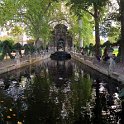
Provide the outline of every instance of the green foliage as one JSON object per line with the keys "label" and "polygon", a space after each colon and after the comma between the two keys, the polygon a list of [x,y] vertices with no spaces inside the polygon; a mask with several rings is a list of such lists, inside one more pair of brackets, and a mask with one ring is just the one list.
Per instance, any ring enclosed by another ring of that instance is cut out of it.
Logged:
{"label": "green foliage", "polygon": [[[69,30],[74,37],[73,37],[74,41],[77,46],[79,45],[79,30],[81,30],[81,35],[83,39],[84,43],[84,46],[88,45],[89,43],[93,43],[94,45],[94,40],[92,32],[93,32],[94,25],[93,18],[95,19],[96,18],[94,14],[95,13],[94,8],[95,7],[98,11],[97,15],[99,19],[97,19],[101,22],[103,18],[108,19],[109,21],[110,17],[117,21],[119,19],[117,19],[119,14],[117,12],[119,11],[113,13],[109,12],[107,12],[106,5],[107,4],[109,0],[68,0],[64,1],[58,0],[18,0],[19,1],[11,0],[2,0],[2,2],[0,2],[0,25],[5,26],[9,31],[9,27],[13,27],[12,31],[11,33],[15,35],[19,35],[22,33],[22,29],[18,27],[20,27],[21,26],[15,26],[14,22],[18,25],[24,25],[24,27],[22,27],[26,30],[29,35],[36,39],[38,38],[42,38],[44,43],[50,41],[51,29],[54,24],[59,23],[63,23],[63,22],[67,23],[68,26],[69,24]],[[108,28],[106,31],[110,41],[116,41],[119,35],[120,29],[120,27],[113,27],[109,25],[108,24]],[[82,18],[83,22],[83,27],[82,29],[80,28],[77,19]],[[65,1],[67,6],[63,9],[61,5],[65,5]],[[102,29],[103,33],[104,33],[105,29]],[[103,27],[107,27],[107,26],[103,26]],[[104,25],[104,23],[101,24]]]}
{"label": "green foliage", "polygon": [[16,45],[15,43],[13,47],[14,51],[20,52],[19,53],[22,57],[21,51],[23,48],[23,47],[20,43],[16,43]]}
{"label": "green foliage", "polygon": [[3,44],[6,44],[7,47],[7,45],[12,48],[13,44],[14,44],[14,40],[12,39],[7,39],[3,41]]}
{"label": "green foliage", "polygon": [[89,22],[93,20],[92,19],[90,15],[86,13],[84,13],[84,15],[82,17],[82,29],[79,27],[78,16],[73,15],[72,17],[73,21],[73,22],[72,26],[69,31],[70,31],[73,37],[75,43],[73,43],[77,46],[79,46],[79,40],[78,42],[79,38],[79,30],[81,32],[81,36],[83,40],[84,46],[88,45],[90,43],[94,43],[93,36],[93,26],[91,22]]}
{"label": "green foliage", "polygon": [[10,33],[11,34],[14,36],[18,36],[22,34],[23,32],[23,31],[22,27],[18,26],[17,26],[13,27],[13,28]]}
{"label": "green foliage", "polygon": [[11,37],[7,35],[8,36],[4,35],[6,36],[1,36],[0,38],[1,42],[7,40],[5,39],[10,39],[14,41],[12,42],[15,42],[14,37]]}
{"label": "green foliage", "polygon": [[116,57],[118,54],[118,49],[116,49],[118,48],[114,49],[113,54],[115,54]]}
{"label": "green foliage", "polygon": [[116,42],[118,39],[120,35],[120,29],[117,25],[116,27],[111,27],[109,32],[108,33],[108,37],[111,42]]}
{"label": "green foliage", "polygon": [[33,39],[29,39],[28,41],[27,39],[27,44],[34,44],[35,41]]}
{"label": "green foliage", "polygon": [[17,12],[17,1],[13,0],[2,0],[0,3],[0,25],[3,25],[1,26],[5,25],[4,26],[7,25],[7,22],[10,20],[14,19]]}
{"label": "green foliage", "polygon": [[22,10],[19,14],[19,15],[22,14],[20,15],[24,17],[22,19],[27,26],[26,29],[29,35],[34,37],[35,39],[39,38],[43,38],[45,41],[49,36],[49,34],[50,28],[48,24],[49,20],[49,13],[48,9],[50,5],[50,2],[48,1],[44,1],[38,0],[40,1],[34,0],[26,0],[28,1],[23,1],[22,5],[20,5],[20,9],[21,11],[22,7],[26,9],[25,10],[24,13]]}
{"label": "green foliage", "polygon": [[118,3],[117,0],[115,1],[108,1],[110,2],[107,8],[106,7],[106,11],[105,12],[103,16],[102,14],[102,19],[103,17],[100,28],[101,30],[101,35],[104,37],[108,37],[108,39],[112,42],[116,42],[120,35],[121,28],[120,21],[120,16],[119,9],[118,5],[120,5],[116,3]]}
{"label": "green foliage", "polygon": [[[34,0],[17,0],[19,1],[11,0],[3,0],[0,4],[1,15],[0,16],[1,17],[0,20],[1,25],[8,27],[13,25],[13,23],[18,23],[18,25],[22,24],[23,22],[23,26],[25,23],[25,26],[24,27],[28,34],[36,39],[38,38],[42,38],[44,40],[48,40],[50,33],[50,28],[51,30],[49,23],[51,15],[51,11],[50,7],[53,5],[53,1],[51,0],[44,0],[46,1],[38,0],[40,1]],[[21,34],[22,30],[17,26],[15,26],[12,31],[11,33],[15,35],[17,35]]]}
{"label": "green foliage", "polygon": [[104,42],[102,46],[103,47],[107,47],[108,49],[111,45],[111,43],[108,39],[108,41]]}
{"label": "green foliage", "polygon": [[12,57],[11,52],[13,51],[13,47],[14,41],[10,39],[6,40],[1,43],[2,52],[1,50],[2,54],[0,58],[3,59],[5,58],[3,57],[8,55],[7,54],[9,55],[11,59],[13,59],[13,55]]}
{"label": "green foliage", "polygon": [[74,12],[78,15],[83,15],[79,12],[83,12],[81,11],[84,10],[86,11],[91,14],[92,15],[94,15],[90,13],[92,12],[89,12],[89,10],[93,11],[93,7],[92,9],[93,5],[96,6],[99,10],[103,10],[101,9],[103,8],[107,5],[105,4],[110,0],[68,0],[68,1],[67,5],[71,5],[71,8],[76,11]]}
{"label": "green foliage", "polygon": [[104,19],[102,25],[100,28],[101,28],[101,33],[100,31],[101,35],[101,36],[106,37],[108,37],[111,42],[116,42],[120,35],[121,27],[120,28],[120,23],[118,23],[113,20],[109,20],[105,22],[104,23]]}
{"label": "green foliage", "polygon": [[84,43],[84,46],[89,45],[91,43],[95,44],[95,42],[93,36],[93,24],[91,23],[92,21],[92,19],[90,15],[86,13],[83,15],[83,20],[82,18],[83,22],[82,35]]}
{"label": "green foliage", "polygon": [[25,44],[23,48],[24,48],[25,52],[25,55],[31,54],[35,52],[36,49],[35,48],[33,45],[34,44]]}
{"label": "green foliage", "polygon": [[84,11],[90,14],[94,19],[95,36],[96,48],[96,56],[99,56],[99,47],[100,43],[99,26],[101,18],[104,12],[103,10],[104,10],[103,8],[105,7],[108,1],[109,0],[77,0],[79,1],[75,0],[69,0],[68,4],[69,4],[74,11],[76,15],[79,15],[77,16],[82,17],[82,13],[83,15],[82,11]]}

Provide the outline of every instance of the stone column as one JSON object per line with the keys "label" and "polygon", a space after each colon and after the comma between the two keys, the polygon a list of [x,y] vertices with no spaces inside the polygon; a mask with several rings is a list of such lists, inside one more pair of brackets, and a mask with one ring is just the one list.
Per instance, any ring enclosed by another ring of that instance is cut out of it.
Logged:
{"label": "stone column", "polygon": [[79,16],[79,36],[80,48],[84,47],[83,46],[83,41],[81,33],[82,31],[82,26],[83,28],[82,23],[83,23],[81,18]]}

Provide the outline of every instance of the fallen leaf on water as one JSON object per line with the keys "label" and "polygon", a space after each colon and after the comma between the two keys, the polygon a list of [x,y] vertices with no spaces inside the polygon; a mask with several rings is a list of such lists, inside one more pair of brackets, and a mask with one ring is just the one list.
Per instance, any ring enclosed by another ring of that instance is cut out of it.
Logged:
{"label": "fallen leaf on water", "polygon": [[9,110],[10,111],[12,111],[11,107]]}
{"label": "fallen leaf on water", "polygon": [[13,116],[16,116],[16,114],[13,114]]}
{"label": "fallen leaf on water", "polygon": [[8,116],[7,116],[8,119],[12,117]]}
{"label": "fallen leaf on water", "polygon": [[23,124],[23,123],[18,121],[17,124]]}

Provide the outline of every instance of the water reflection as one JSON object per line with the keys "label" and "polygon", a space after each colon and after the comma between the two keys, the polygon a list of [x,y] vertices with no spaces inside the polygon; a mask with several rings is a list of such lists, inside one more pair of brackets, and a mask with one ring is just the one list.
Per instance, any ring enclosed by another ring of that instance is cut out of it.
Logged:
{"label": "water reflection", "polygon": [[52,61],[50,60],[36,65],[30,66],[19,71],[17,71],[0,76],[0,124],[60,124],[112,124],[123,123],[123,115],[124,111],[123,106],[123,100],[121,101],[118,94],[120,88],[117,82],[113,82],[113,80],[108,79],[106,80],[102,75],[99,79],[100,74],[95,73],[91,71],[88,73],[87,69],[80,64],[71,60],[65,61]]}

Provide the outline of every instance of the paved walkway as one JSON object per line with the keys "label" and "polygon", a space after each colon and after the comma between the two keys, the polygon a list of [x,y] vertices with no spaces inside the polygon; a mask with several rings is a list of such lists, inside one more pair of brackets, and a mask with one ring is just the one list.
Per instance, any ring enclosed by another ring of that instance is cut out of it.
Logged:
{"label": "paved walkway", "polygon": [[74,59],[76,59],[85,64],[104,74],[108,75],[113,78],[117,80],[122,82],[123,84],[124,82],[124,63],[116,63],[114,70],[113,70],[110,75],[109,70],[109,63],[107,63],[103,61],[98,62],[94,57],[92,57],[84,56],[79,53],[72,53]]}

